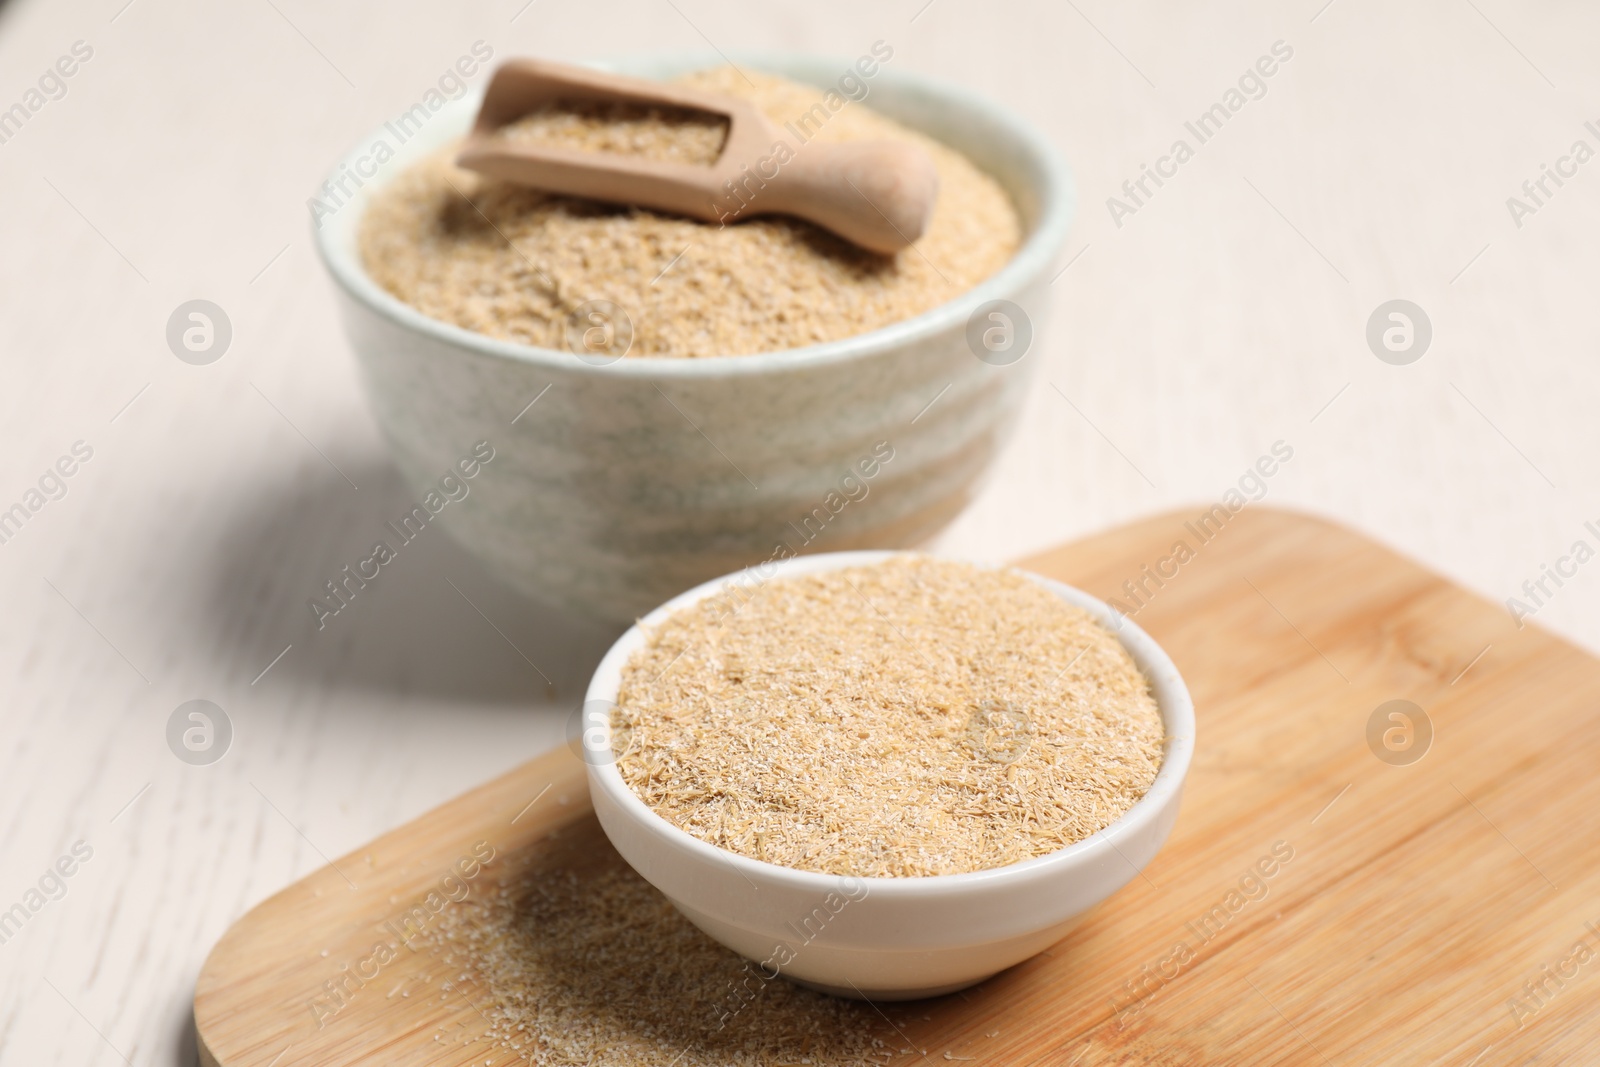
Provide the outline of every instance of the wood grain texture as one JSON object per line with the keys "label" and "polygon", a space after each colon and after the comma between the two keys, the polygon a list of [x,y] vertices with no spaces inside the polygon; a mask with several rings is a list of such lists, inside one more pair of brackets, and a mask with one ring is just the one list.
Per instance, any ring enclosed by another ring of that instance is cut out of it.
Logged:
{"label": "wood grain texture", "polygon": [[[1352,532],[1296,513],[1246,508],[1203,544],[1188,513],[1171,514],[1024,561],[1023,566],[1113,598],[1185,540],[1195,554],[1147,598],[1135,619],[1166,646],[1195,696],[1199,738],[1180,822],[1152,865],[1051,950],[965,993],[890,1011],[907,1038],[934,1058],[1009,1065],[1377,1062],[1466,1063],[1490,1048],[1500,1063],[1539,1053],[1557,1063],[1600,1040],[1600,927],[1599,828],[1562,817],[1600,802],[1600,724],[1587,712],[1600,694],[1600,662],[1538,629],[1515,630],[1503,612]],[[201,973],[194,1008],[206,1063],[229,1067],[304,1064],[464,1064],[485,1054],[431,1040],[438,1027],[482,1027],[467,1003],[384,995],[430,958],[404,953],[333,1016],[319,1020],[311,1002],[343,964],[358,958],[478,840],[509,857],[560,827],[609,848],[589,812],[579,761],[560,748],[361,848],[260,905],[224,936]],[[1433,725],[1431,748],[1409,766],[1384,763],[1368,745],[1367,720],[1380,703],[1413,700]],[[1598,958],[1587,967],[1567,962],[1580,941]]]}

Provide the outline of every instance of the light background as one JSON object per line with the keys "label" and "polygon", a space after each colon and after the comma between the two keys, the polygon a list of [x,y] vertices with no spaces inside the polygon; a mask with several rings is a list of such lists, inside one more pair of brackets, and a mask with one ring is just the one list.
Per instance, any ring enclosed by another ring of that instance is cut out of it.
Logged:
{"label": "light background", "polygon": [[[1595,421],[1600,160],[1593,161],[1518,229],[1505,201],[1600,121],[1600,10],[1576,3],[1435,0],[1397,7],[1366,0],[1226,4],[979,4],[966,0],[768,5],[699,0],[313,4],[309,0],[20,2],[0,11],[0,109],[80,39],[94,56],[0,153],[0,507],[9,505],[79,438],[95,450],[69,489],[0,549],[0,910],[80,838],[95,850],[68,890],[0,950],[0,1065],[192,1063],[188,1003],[203,955],[232,919],[300,874],[552,744],[608,635],[514,600],[447,541],[429,537],[358,604],[350,624],[312,636],[304,600],[408,500],[367,412],[310,237],[305,202],[332,159],[417,97],[480,38],[504,56],[602,57],[649,51],[811,51],[854,57],[880,37],[895,45],[894,67],[956,80],[1016,108],[1050,133],[1076,172],[1081,202],[1041,359],[1041,384],[984,496],[936,545],[948,553],[998,562],[1168,507],[1209,505],[1279,438],[1295,448],[1266,502],[1334,516],[1501,602],[1600,520]],[[1254,100],[1136,215],[1115,226],[1105,203],[1280,39],[1295,53]],[[171,710],[197,696],[224,706],[237,732],[227,758],[206,769],[179,764],[163,740]],[[180,364],[163,342],[168,313],[195,296],[217,301],[233,319],[233,347],[213,366]],[[1367,316],[1391,298],[1415,300],[1433,320],[1433,347],[1413,366],[1384,365],[1365,346]],[[1565,585],[1537,621],[1600,649],[1599,563]],[[556,679],[556,699],[472,605]]]}

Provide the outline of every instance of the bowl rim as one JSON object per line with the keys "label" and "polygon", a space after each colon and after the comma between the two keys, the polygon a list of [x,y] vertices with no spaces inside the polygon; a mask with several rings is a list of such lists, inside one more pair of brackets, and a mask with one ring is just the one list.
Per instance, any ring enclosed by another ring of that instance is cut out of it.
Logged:
{"label": "bowl rim", "polygon": [[[615,808],[665,843],[703,863],[729,865],[742,876],[821,897],[844,882],[865,883],[871,896],[907,901],[993,888],[1001,884],[1052,878],[1116,855],[1137,874],[1143,868],[1125,857],[1112,838],[1150,831],[1180,799],[1193,751],[1195,732],[1193,705],[1186,685],[1167,653],[1143,629],[1098,598],[1057,580],[1015,567],[999,567],[1037,583],[1069,603],[1085,609],[1112,632],[1139,664],[1155,695],[1165,731],[1163,763],[1149,789],[1123,815],[1093,835],[1051,853],[999,867],[957,874],[914,876],[851,876],[801,870],[747,857],[703,841],[658,815],[623,781],[613,759],[599,763],[583,752],[591,790],[600,789]],[[898,550],[858,550],[804,555],[770,562],[776,570],[762,578],[757,565],[705,582],[672,598],[639,620],[614,642],[595,670],[585,694],[584,706],[597,699],[615,703],[625,660],[645,641],[646,628],[657,625],[671,614],[753,573],[761,584],[777,578],[874,564],[896,557],[942,558],[930,554]]]}
{"label": "bowl rim", "polygon": [[[1036,190],[1040,214],[1016,252],[998,271],[973,288],[914,317],[842,339],[791,349],[698,358],[674,356],[629,356],[605,365],[590,364],[565,351],[498,339],[427,316],[386,291],[368,275],[354,250],[354,237],[374,194],[405,171],[400,163],[380,179],[366,182],[346,209],[320,225],[312,221],[312,241],[332,278],[353,300],[403,328],[478,355],[581,374],[688,379],[762,373],[867,359],[921,342],[963,325],[984,302],[1016,295],[1052,265],[1064,244],[1076,210],[1076,190],[1070,169],[1049,140],[1032,123],[981,94],[952,82],[902,70],[883,69],[874,79],[876,84],[941,98],[976,112],[982,123],[1006,137],[1040,177]],[[739,54],[735,62],[801,80],[854,62],[840,57],[798,53]],[[648,70],[668,63],[684,71],[729,62],[719,54],[673,53],[591,61],[587,65],[626,72]],[[439,115],[447,126],[464,114],[469,123],[485,87],[480,85],[448,103]],[[380,126],[358,140],[326,173],[330,180],[354,165],[383,130]]]}

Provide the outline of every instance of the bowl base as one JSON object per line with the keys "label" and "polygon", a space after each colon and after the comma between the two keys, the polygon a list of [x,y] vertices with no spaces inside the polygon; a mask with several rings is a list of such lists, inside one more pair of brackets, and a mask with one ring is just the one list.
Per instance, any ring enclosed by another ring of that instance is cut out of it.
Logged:
{"label": "bowl base", "polygon": [[946,995],[969,988],[986,980],[993,975],[985,975],[954,983],[928,987],[908,988],[862,988],[855,985],[838,986],[808,980],[785,974],[785,978],[797,985],[816,991],[849,999],[871,1002],[906,1001],[932,998]]}

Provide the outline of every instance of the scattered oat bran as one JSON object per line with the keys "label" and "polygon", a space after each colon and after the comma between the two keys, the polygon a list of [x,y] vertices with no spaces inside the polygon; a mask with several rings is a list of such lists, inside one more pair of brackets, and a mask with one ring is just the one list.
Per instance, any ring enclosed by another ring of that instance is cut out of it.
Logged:
{"label": "scattered oat bran", "polygon": [[634,155],[653,160],[709,166],[717,160],[727,137],[728,123],[726,117],[679,107],[612,102],[573,102],[550,103],[500,128],[494,135],[514,144],[533,144],[584,151]]}
{"label": "scattered oat bran", "polygon": [[713,1067],[863,1067],[897,1058],[879,1033],[894,1035],[869,1006],[812,992],[781,979],[763,980],[755,968],[696,929],[616,854],[591,815],[585,822],[524,852],[508,854],[496,881],[445,912],[425,935],[444,1002],[467,1000],[457,1014],[462,1025],[436,1032],[434,1042],[482,1048],[471,1062],[522,1063],[537,1067]]}
{"label": "scattered oat bran", "polygon": [[864,877],[954,874],[1003,866],[1058,850],[1105,828],[1145,794],[1161,765],[1164,729],[1149,685],[1117,638],[1088,615],[1017,573],[916,556],[897,556],[879,565],[771,580],[754,594],[725,591],[681,610],[654,628],[625,667],[613,720],[618,769],[629,786],[656,812],[695,837],[740,854],[797,869]]}
{"label": "scattered oat bran", "polygon": [[[865,103],[850,103],[829,118],[814,139],[840,141],[888,136],[912,141],[928,151],[940,174],[940,193],[928,231],[915,245],[890,257],[867,252],[806,221],[782,216],[759,216],[724,227],[642,209],[553,196],[453,167],[456,144],[413,166],[376,193],[360,225],[360,250],[366,270],[382,288],[428,316],[501,339],[565,350],[568,319],[581,304],[602,298],[625,308],[634,331],[629,356],[712,357],[781,350],[849,337],[913,317],[967,291],[1003,267],[1021,243],[1021,223],[1000,185],[959,152],[873,112]],[[638,121],[620,125],[580,114],[561,119],[537,118],[533,124],[570,146],[616,147],[641,138],[655,150],[672,140],[686,153],[704,150],[704,127],[664,124],[646,135]],[[816,105],[822,90],[751,71],[751,84],[730,67],[688,75],[682,84],[754,100],[780,127]]]}

